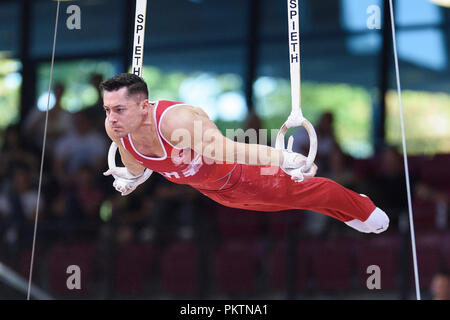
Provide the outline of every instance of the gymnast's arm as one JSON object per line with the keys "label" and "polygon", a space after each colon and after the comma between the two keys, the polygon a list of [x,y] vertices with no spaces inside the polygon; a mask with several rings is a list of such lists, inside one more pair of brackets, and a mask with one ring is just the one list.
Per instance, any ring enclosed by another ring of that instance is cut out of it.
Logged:
{"label": "gymnast's arm", "polygon": [[220,163],[236,163],[252,165],[264,165],[281,166],[283,159],[283,151],[264,145],[236,142],[224,136],[213,122],[209,118],[207,114],[201,109],[185,105],[168,110],[161,120],[160,126],[161,132],[166,139],[179,148],[190,148],[206,157],[214,160]]}
{"label": "gymnast's arm", "polygon": [[137,161],[128,151],[124,149],[121,142],[119,138],[116,137],[111,129],[107,120],[105,120],[105,129],[107,133],[111,140],[115,142],[118,147],[122,162],[128,170],[128,171],[134,175],[138,175],[142,174],[145,169],[146,168],[141,165],[137,162]]}

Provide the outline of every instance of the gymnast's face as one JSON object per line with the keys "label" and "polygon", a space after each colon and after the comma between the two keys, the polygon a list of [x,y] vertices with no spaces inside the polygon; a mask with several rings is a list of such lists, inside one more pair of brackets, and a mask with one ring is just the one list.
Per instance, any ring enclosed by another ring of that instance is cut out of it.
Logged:
{"label": "gymnast's face", "polygon": [[127,88],[124,87],[115,91],[105,91],[103,99],[104,107],[106,114],[106,119],[117,138],[122,138],[128,135],[127,134],[135,132],[141,125],[147,116],[148,108],[148,101],[141,95],[137,94],[130,96],[128,93]]}

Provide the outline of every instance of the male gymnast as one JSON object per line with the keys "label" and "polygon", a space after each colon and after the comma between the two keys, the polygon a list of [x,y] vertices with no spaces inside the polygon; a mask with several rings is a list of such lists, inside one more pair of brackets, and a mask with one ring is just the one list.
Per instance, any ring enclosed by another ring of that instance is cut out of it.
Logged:
{"label": "male gymnast", "polygon": [[265,212],[298,209],[315,211],[335,218],[363,233],[380,233],[386,230],[389,224],[389,217],[367,197],[345,188],[332,180],[315,176],[317,168],[314,164],[307,173],[302,171],[307,157],[289,150],[280,150],[264,145],[237,142],[225,137],[202,109],[181,103],[163,100],[155,102],[149,101],[147,85],[141,78],[133,74],[123,73],[102,82],[104,108],[106,112],[105,127],[108,136],[117,144],[124,167],[111,168],[103,174],[115,177],[113,185],[123,195],[129,194],[149,177],[149,173],[155,171],[174,183],[190,185],[206,196],[225,206]]}

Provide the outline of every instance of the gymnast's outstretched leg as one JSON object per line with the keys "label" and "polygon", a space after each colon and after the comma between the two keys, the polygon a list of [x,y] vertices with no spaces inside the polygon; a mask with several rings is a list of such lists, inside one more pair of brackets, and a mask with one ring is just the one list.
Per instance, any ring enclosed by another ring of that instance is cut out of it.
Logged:
{"label": "gymnast's outstretched leg", "polygon": [[213,192],[206,195],[223,204],[232,207],[241,204],[250,210],[269,211],[276,211],[282,208],[308,210],[324,214],[337,219],[345,223],[349,226],[361,232],[368,233],[381,233],[389,227],[389,219],[385,212],[376,206],[367,196],[359,194],[327,178],[313,177],[299,183],[292,180],[290,176],[280,170],[272,175],[261,175],[261,167],[243,165],[238,184],[228,191],[221,192],[217,196]]}
{"label": "gymnast's outstretched leg", "polygon": [[289,182],[291,184],[289,201],[298,206],[310,210],[319,212],[333,217],[345,223],[349,226],[361,232],[368,233],[380,233],[388,229],[389,223],[389,219],[385,212],[376,206],[367,196],[359,194],[327,178],[311,178],[301,183]]}

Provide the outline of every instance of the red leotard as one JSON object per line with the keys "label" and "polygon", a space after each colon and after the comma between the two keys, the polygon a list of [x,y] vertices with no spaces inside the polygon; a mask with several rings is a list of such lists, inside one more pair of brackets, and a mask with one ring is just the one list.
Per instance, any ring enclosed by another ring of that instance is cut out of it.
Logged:
{"label": "red leotard", "polygon": [[121,139],[123,147],[132,154],[134,158],[144,166],[163,175],[167,179],[176,183],[190,185],[211,199],[225,206],[258,211],[275,211],[299,209],[316,211],[346,222],[355,219],[365,221],[376,207],[368,197],[364,197],[348,189],[329,179],[316,177],[300,183],[295,182],[278,167],[249,165],[233,163],[216,163],[188,148],[182,149],[176,148],[162,136],[160,129],[160,121],[168,109],[183,104],[175,102],[162,100],[157,102],[154,112],[154,116],[158,137],[165,155],[160,158],[148,157],[139,153],[133,145],[131,134]]}

